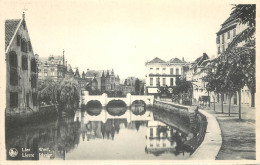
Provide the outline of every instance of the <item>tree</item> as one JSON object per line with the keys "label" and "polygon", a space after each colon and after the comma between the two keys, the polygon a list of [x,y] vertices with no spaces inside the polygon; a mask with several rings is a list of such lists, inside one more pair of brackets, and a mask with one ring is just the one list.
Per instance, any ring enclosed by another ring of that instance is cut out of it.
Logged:
{"label": "tree", "polygon": [[67,111],[78,106],[80,98],[80,87],[78,81],[77,81],[73,78],[65,78],[61,83],[59,89],[60,93],[60,97],[59,102],[60,100],[60,105],[61,105],[63,109]]}
{"label": "tree", "polygon": [[140,80],[137,78],[135,82],[135,94],[139,95],[140,93]]}
{"label": "tree", "polygon": [[[232,13],[235,19],[238,19],[240,23],[249,25],[249,27],[244,30],[235,37],[229,45],[225,52],[224,51],[221,55],[222,58],[219,58],[214,62],[217,63],[217,68],[215,73],[211,75],[215,79],[212,83],[217,93],[222,93],[225,91],[229,91],[227,93],[238,92],[239,96],[239,119],[241,119],[241,90],[246,84],[250,88],[252,95],[252,102],[254,98],[255,88],[255,9],[255,5],[234,5]],[[223,56],[226,61],[224,63]],[[223,111],[223,103],[222,105],[222,113]]]}
{"label": "tree", "polygon": [[46,79],[40,80],[39,79],[38,92],[38,98],[40,103],[44,103],[49,105],[51,104],[55,104],[58,100],[58,83],[56,83],[53,79],[47,78]]}

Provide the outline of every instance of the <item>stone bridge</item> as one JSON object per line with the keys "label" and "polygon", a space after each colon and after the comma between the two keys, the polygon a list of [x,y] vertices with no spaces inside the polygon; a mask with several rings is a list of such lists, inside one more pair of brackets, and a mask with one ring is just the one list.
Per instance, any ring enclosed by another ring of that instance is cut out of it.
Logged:
{"label": "stone bridge", "polygon": [[106,93],[104,93],[101,95],[89,95],[89,92],[87,91],[82,91],[80,102],[80,106],[82,104],[87,105],[88,102],[92,100],[96,100],[100,102],[104,108],[110,101],[115,100],[120,100],[124,102],[128,107],[131,106],[134,101],[139,100],[143,101],[146,105],[147,106],[151,106],[153,105],[154,97],[153,95],[132,95],[129,93],[125,96],[127,97],[108,97]]}

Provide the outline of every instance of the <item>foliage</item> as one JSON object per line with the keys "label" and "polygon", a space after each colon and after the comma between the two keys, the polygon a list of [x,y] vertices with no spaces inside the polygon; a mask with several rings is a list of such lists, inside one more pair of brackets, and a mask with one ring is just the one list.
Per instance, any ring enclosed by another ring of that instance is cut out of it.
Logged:
{"label": "foliage", "polygon": [[140,87],[141,89],[140,83],[141,83],[139,79],[137,78],[135,81],[135,94],[138,95],[140,94]]}
{"label": "foliage", "polygon": [[255,26],[256,9],[256,5],[254,4],[237,4],[239,5],[234,5],[234,7],[232,9],[232,13],[233,15],[234,13],[235,19],[239,19],[240,23],[244,24],[248,24],[250,27]]}
{"label": "foliage", "polygon": [[40,80],[39,79],[38,92],[38,96],[40,104],[52,104],[57,102],[58,100],[58,85],[53,79],[47,78],[46,79]]}
{"label": "foliage", "polygon": [[73,105],[78,105],[80,98],[80,87],[78,81],[77,81],[73,78],[64,78],[59,87],[60,95],[60,100],[59,100],[61,104],[65,104],[70,105],[73,107],[75,106]]}

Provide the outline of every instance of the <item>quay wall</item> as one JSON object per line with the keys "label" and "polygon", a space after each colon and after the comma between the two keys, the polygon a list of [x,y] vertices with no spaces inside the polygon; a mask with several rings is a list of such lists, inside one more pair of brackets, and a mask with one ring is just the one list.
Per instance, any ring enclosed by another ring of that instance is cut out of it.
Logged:
{"label": "quay wall", "polygon": [[27,124],[36,122],[40,122],[50,120],[57,117],[58,113],[58,105],[56,104],[54,105],[50,105],[40,106],[38,111],[20,111],[13,113],[6,113],[5,124],[6,122],[6,127],[10,127],[10,128],[19,126]]}
{"label": "quay wall", "polygon": [[169,102],[162,101],[156,100],[154,100],[153,106],[156,108],[165,110],[166,111],[171,112],[177,114],[182,118],[186,118],[191,122],[189,123],[194,123],[196,120],[196,116],[198,112],[198,106],[187,106],[176,104]]}

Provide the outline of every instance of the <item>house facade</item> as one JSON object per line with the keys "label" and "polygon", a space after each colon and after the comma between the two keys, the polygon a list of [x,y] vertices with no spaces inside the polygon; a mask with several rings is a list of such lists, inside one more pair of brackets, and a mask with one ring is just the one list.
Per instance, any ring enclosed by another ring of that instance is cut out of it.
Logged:
{"label": "house facade", "polygon": [[38,76],[37,59],[34,53],[28,31],[25,19],[24,13],[22,19],[13,19],[5,21],[5,48],[6,70],[6,115],[15,114],[20,114],[37,111],[39,108],[37,98],[37,82]]}
{"label": "house facade", "polygon": [[[220,29],[216,34],[216,41],[217,51],[218,57],[222,56],[221,54],[226,50],[228,46],[236,36],[238,34],[244,30],[249,26],[245,24],[240,24],[238,19],[235,19],[235,17],[233,13],[231,13],[227,20],[225,20]],[[250,105],[251,103],[251,93],[248,87],[246,85],[241,91],[241,103],[243,104]],[[238,93],[234,93],[231,99],[231,104],[238,104]],[[228,103],[228,96],[226,93],[224,96],[224,103]],[[223,60],[224,63],[227,59],[224,56],[220,58]],[[239,46],[243,45],[243,42],[238,45]],[[218,95],[218,100],[220,100],[219,97]]]}
{"label": "house facade", "polygon": [[38,71],[38,75],[40,80],[47,78],[50,78],[56,81],[58,81],[62,80],[65,76],[67,68],[65,63],[64,54],[60,56],[57,56],[51,55],[48,57],[41,57],[39,58]]}
{"label": "house facade", "polygon": [[174,58],[169,61],[166,62],[161,59],[157,57],[150,61],[145,63],[146,69],[146,94],[156,94],[158,93],[157,90],[159,86],[166,86],[166,85],[170,87],[176,86],[176,78],[183,76],[183,67],[185,67],[188,63],[183,60],[177,59],[179,58]]}

